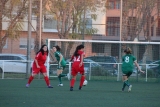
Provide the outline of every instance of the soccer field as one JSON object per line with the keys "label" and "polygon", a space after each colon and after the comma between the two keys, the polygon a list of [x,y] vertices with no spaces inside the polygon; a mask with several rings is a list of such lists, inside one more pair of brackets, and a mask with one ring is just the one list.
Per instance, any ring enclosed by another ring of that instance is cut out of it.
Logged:
{"label": "soccer field", "polygon": [[122,82],[118,82],[98,81],[88,81],[88,85],[82,88],[82,91],[78,90],[79,81],[76,81],[74,89],[74,91],[70,92],[69,89],[69,81],[65,80],[63,81],[64,85],[63,87],[59,87],[57,86],[58,82],[58,80],[51,80],[51,84],[55,87],[52,89],[46,88],[46,85],[43,79],[38,80],[34,79],[29,88],[25,88],[25,85],[27,81],[27,79],[1,79],[0,82],[1,86],[0,87],[0,107],[160,107],[160,84],[158,83],[132,82],[133,87],[131,92],[127,92],[126,88],[125,92],[121,92],[122,84]]}

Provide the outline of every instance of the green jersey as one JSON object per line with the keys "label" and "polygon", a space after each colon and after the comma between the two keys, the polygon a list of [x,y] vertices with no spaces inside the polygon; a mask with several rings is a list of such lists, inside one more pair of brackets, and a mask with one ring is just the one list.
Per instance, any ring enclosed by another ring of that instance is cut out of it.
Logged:
{"label": "green jersey", "polygon": [[[54,55],[56,58],[59,64],[60,59],[60,55],[63,55],[58,51],[57,50],[54,54]],[[62,58],[61,63],[60,62],[61,66],[66,66],[66,62],[64,58]]]}
{"label": "green jersey", "polygon": [[124,73],[133,72],[133,69],[134,65],[133,64],[136,59],[133,55],[129,54],[126,54],[126,55],[122,57],[122,72]]}

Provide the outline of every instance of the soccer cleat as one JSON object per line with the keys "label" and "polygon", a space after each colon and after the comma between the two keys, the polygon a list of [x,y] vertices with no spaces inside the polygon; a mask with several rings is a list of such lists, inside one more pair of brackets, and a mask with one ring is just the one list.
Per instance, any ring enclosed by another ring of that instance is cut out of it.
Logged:
{"label": "soccer cleat", "polygon": [[29,86],[29,84],[26,84],[26,88],[30,87]]}
{"label": "soccer cleat", "polygon": [[58,84],[58,86],[63,86],[63,84]]}
{"label": "soccer cleat", "polygon": [[70,91],[73,91],[73,87],[70,87]]}
{"label": "soccer cleat", "polygon": [[130,92],[132,87],[132,85],[130,85],[128,89],[128,92]]}
{"label": "soccer cleat", "polygon": [[81,88],[83,87],[79,86],[79,90],[81,90]]}
{"label": "soccer cleat", "polygon": [[53,88],[53,86],[49,85],[48,88]]}
{"label": "soccer cleat", "polygon": [[68,80],[70,80],[70,76],[71,77],[69,73],[67,75]]}

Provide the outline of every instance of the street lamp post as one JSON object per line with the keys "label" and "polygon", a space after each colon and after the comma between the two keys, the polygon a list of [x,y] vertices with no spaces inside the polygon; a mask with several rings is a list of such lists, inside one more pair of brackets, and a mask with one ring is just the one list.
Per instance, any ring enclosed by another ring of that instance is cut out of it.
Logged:
{"label": "street lamp post", "polygon": [[[85,34],[85,27],[86,19],[85,21],[86,15],[86,11],[85,0],[84,1],[84,9],[83,22],[83,31],[82,40],[84,40],[85,36],[84,38]],[[84,41],[82,44],[84,45]]]}
{"label": "street lamp post", "polygon": [[42,0],[40,0],[40,18],[39,31],[39,50],[41,47],[41,42],[42,38],[41,40],[42,27]]}
{"label": "street lamp post", "polygon": [[31,54],[31,32],[32,28],[31,30],[32,25],[31,27],[31,22],[32,14],[31,16],[32,12],[32,0],[29,0],[29,4],[28,15],[28,32],[27,45],[27,60],[26,73],[26,79],[28,77],[28,73],[30,73],[27,71],[30,71],[31,66],[30,68],[31,64],[30,65],[31,61],[30,63],[31,56],[30,58]]}
{"label": "street lamp post", "polygon": [[[121,6],[120,11],[120,38],[119,38],[121,42],[122,35],[122,18],[123,6],[122,8],[123,4],[123,0],[121,0],[121,3],[120,8]],[[121,43],[119,45],[119,64],[121,61],[121,50],[122,46],[121,48]]]}
{"label": "street lamp post", "polygon": [[[121,41],[122,35],[122,15],[123,9],[122,11],[123,7],[122,8],[123,4],[122,2],[124,1],[122,0],[121,0],[120,4],[121,2],[120,8],[121,6],[120,11],[120,36],[119,41]],[[121,50],[122,46],[120,42],[119,47],[119,63],[121,63],[122,55],[122,51]],[[118,71],[120,71],[120,64],[118,64],[118,69],[119,67]],[[117,81],[119,81],[119,74],[118,72]]]}

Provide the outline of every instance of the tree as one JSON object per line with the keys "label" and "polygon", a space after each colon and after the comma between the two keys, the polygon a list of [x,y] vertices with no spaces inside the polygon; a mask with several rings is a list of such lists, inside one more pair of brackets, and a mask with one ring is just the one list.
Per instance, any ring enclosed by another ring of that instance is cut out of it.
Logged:
{"label": "tree", "polygon": [[[159,18],[159,7],[158,0],[123,0],[123,11],[122,15],[123,17],[122,21],[123,25],[122,29],[122,34],[123,40],[128,40],[128,38],[129,36],[132,41],[139,38],[140,34],[143,34],[145,41],[151,41],[151,36],[153,36],[153,28],[157,22]],[[145,51],[142,59],[145,64],[147,58],[152,59],[152,51],[149,51],[153,48],[152,47],[151,45],[146,45],[145,47]]]}
{"label": "tree", "polygon": [[[122,15],[123,21],[123,31],[122,35],[125,35],[124,39],[125,38],[129,38],[125,36],[130,36],[132,41],[133,40],[136,38],[138,38],[140,33],[142,32],[144,33],[144,37],[146,41],[151,41],[151,29],[154,24],[158,21],[157,18],[158,18],[157,16],[159,13],[157,7],[157,0],[127,0],[123,0],[123,17]],[[155,18],[152,21],[152,19],[154,16]]]}
{"label": "tree", "polygon": [[[57,22],[57,27],[58,35],[60,39],[78,39],[83,37],[81,35],[84,29],[85,29],[85,34],[92,34],[97,32],[97,29],[92,28],[90,29],[86,29],[82,26],[87,23],[87,22],[83,20],[84,11],[89,12],[90,12],[91,16],[91,18],[96,20],[96,16],[95,12],[99,9],[98,8],[104,4],[105,0],[48,0],[46,7],[50,14],[52,14],[55,19]],[[66,47],[66,43],[63,43],[62,41],[62,46],[63,48],[62,53],[63,53],[65,57],[70,57],[66,55],[70,55],[69,53],[74,43],[69,43],[68,47]],[[83,23],[84,22],[86,23]]]}
{"label": "tree", "polygon": [[[19,37],[19,34],[22,29],[23,24],[22,23],[24,17],[26,13],[25,14],[27,6],[27,4],[26,6],[27,0],[0,0],[0,53],[2,53],[2,50],[6,43],[7,38],[9,38],[14,39]],[[3,22],[6,22],[7,24],[7,28],[4,30],[3,31],[2,26]]]}
{"label": "tree", "polygon": [[[33,0],[32,5],[32,12],[36,17],[36,24],[37,22],[35,32],[36,32],[36,36],[34,42],[34,46],[35,44],[34,48],[34,52],[37,53],[39,49],[39,45],[40,39],[39,41],[40,35],[40,27],[39,29],[40,25],[40,0]],[[47,14],[45,6],[47,1],[48,0],[42,0],[42,16],[45,16],[46,12]],[[41,44],[44,44],[44,42],[42,38],[41,40]]]}

